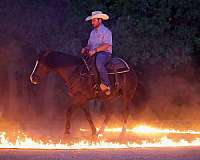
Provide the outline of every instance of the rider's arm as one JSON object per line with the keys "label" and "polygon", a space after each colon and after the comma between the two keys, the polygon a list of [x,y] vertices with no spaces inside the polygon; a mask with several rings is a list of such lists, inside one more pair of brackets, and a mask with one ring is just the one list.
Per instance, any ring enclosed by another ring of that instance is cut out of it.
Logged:
{"label": "rider's arm", "polygon": [[106,51],[113,46],[107,43],[105,43],[101,45],[95,49],[95,52],[99,52]]}
{"label": "rider's arm", "polygon": [[90,49],[91,48],[90,39],[89,39],[87,44],[85,48],[84,46],[85,49]]}
{"label": "rider's arm", "polygon": [[88,50],[89,51],[91,47],[91,39],[90,41],[91,37],[91,32],[90,34],[90,38],[89,36],[88,42],[86,46],[82,48],[81,53],[84,54],[86,54],[84,53]]}
{"label": "rider's arm", "polygon": [[92,45],[91,42],[92,33],[91,31],[88,41],[86,48],[85,46],[86,49],[90,49]]}
{"label": "rider's arm", "polygon": [[[102,44],[98,46],[98,47],[94,49],[89,51],[89,55],[91,56],[98,52],[108,51],[108,50],[112,49],[112,32],[110,30],[106,30],[108,31],[104,32],[104,34],[102,38]],[[88,43],[89,45],[89,42]]]}
{"label": "rider's arm", "polygon": [[83,48],[82,47],[81,53],[84,54],[85,54],[87,50],[89,51],[91,47],[90,40],[89,38],[87,45]]}
{"label": "rider's arm", "polygon": [[95,49],[96,52],[106,51],[110,49],[111,47],[112,49],[112,32],[109,30],[108,30],[104,33],[102,41],[103,42],[100,46]]}
{"label": "rider's arm", "polygon": [[92,50],[89,50],[89,54],[90,56],[94,55],[98,52],[106,51],[111,47],[113,46],[109,44],[103,44],[98,47]]}

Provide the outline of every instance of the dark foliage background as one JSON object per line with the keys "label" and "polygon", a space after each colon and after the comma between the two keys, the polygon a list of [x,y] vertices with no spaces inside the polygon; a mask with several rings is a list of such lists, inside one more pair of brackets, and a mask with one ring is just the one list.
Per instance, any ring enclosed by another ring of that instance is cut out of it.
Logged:
{"label": "dark foliage background", "polygon": [[[33,86],[29,81],[29,75],[31,72],[38,52],[44,49],[49,48],[76,55],[79,55],[80,50],[87,42],[91,26],[83,20],[94,10],[101,10],[109,14],[110,20],[104,23],[113,31],[113,55],[122,57],[128,61],[134,67],[137,72],[139,80],[139,84],[131,114],[133,119],[140,118],[143,120],[168,119],[199,119],[200,99],[199,71],[200,57],[200,10],[199,12],[200,1],[193,0],[96,0],[32,0],[0,0],[0,88],[1,92],[0,101],[1,119],[16,119],[18,120],[39,118],[44,116],[48,119],[64,119],[64,111],[68,104],[69,99],[63,81],[53,74],[46,78],[40,86]],[[101,114],[101,105],[91,106],[92,111]]]}

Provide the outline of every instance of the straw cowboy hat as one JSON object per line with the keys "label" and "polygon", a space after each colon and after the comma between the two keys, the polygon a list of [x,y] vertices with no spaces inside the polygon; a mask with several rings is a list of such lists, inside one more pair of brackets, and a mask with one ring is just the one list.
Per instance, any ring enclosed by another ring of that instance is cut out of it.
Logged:
{"label": "straw cowboy hat", "polygon": [[93,11],[91,16],[89,16],[84,20],[87,21],[91,20],[95,18],[100,18],[104,20],[108,20],[109,18],[109,16],[108,15],[103,13],[100,11]]}

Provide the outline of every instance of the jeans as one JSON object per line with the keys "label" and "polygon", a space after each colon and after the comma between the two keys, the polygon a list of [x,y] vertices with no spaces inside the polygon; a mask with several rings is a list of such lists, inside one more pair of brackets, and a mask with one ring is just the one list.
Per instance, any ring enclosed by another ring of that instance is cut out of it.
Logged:
{"label": "jeans", "polygon": [[110,82],[108,76],[107,70],[105,66],[109,61],[111,58],[111,53],[107,52],[99,52],[98,54],[97,52],[96,59],[96,66],[99,73],[100,78],[103,84],[107,85],[107,86],[111,87],[110,84]]}

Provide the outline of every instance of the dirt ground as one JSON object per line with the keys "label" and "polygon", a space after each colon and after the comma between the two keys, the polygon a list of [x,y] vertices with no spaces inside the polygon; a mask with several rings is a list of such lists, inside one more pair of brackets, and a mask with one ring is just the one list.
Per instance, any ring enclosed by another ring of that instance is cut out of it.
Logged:
{"label": "dirt ground", "polygon": [[123,160],[200,160],[200,147],[175,147],[171,148],[143,148],[121,149],[112,149],[90,150],[32,150],[10,149],[1,149],[0,152],[0,160],[87,160],[112,160],[116,159]]}

